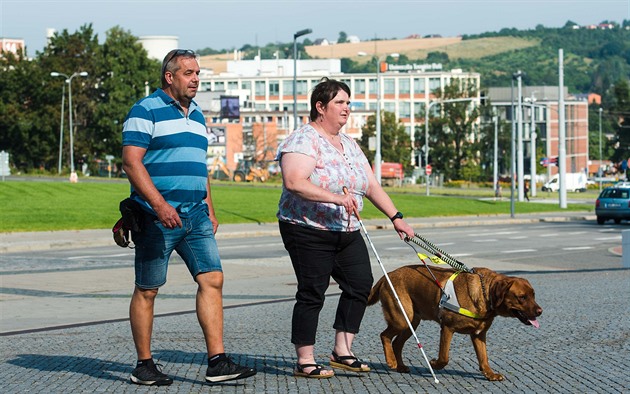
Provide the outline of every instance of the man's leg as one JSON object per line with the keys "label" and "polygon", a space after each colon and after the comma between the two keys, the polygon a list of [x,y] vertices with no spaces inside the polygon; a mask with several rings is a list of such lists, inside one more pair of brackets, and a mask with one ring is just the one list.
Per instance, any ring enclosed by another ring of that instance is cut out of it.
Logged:
{"label": "man's leg", "polygon": [[203,331],[209,357],[220,353],[224,353],[223,336],[223,312],[222,297],[223,273],[219,271],[202,273],[195,278],[198,284],[198,288],[196,298],[196,308],[198,321]]}
{"label": "man's leg", "polygon": [[151,341],[154,313],[154,301],[159,289],[143,289],[136,287],[132,296],[129,310],[131,327],[132,334],[138,357],[138,360],[144,360],[152,358],[151,349]]}

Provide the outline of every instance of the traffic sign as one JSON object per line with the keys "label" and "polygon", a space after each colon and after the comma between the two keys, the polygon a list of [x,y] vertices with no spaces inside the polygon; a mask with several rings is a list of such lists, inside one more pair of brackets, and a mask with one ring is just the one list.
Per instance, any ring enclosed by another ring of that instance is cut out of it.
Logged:
{"label": "traffic sign", "polygon": [[425,171],[426,175],[431,175],[432,171],[432,166],[429,164],[427,164],[425,168]]}

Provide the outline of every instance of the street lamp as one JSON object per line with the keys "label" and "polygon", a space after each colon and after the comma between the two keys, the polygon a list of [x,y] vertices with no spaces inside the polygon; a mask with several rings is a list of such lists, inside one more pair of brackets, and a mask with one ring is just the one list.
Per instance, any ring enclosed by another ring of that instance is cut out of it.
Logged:
{"label": "street lamp", "polygon": [[[58,174],[61,174],[62,166],[62,157],[63,135],[64,118],[65,98],[65,82],[62,86],[62,100],[61,105],[60,126],[59,149],[58,172]],[[62,76],[62,75],[56,72],[52,72],[49,74],[53,77]],[[63,76],[67,79],[67,76]]]}
{"label": "street lamp", "polygon": [[599,186],[599,190],[601,193],[602,187],[602,178],[603,174],[602,173],[602,112],[603,110],[600,106],[599,111],[599,164],[598,168]]}
{"label": "street lamp", "polygon": [[73,139],[73,129],[72,106],[72,98],[71,83],[73,78],[77,76],[85,77],[89,76],[87,72],[83,71],[84,72],[76,72],[69,76],[65,74],[57,72],[51,72],[50,75],[54,77],[61,76],[66,78],[65,82],[68,84],[69,90],[69,124],[70,146],[70,159],[71,167],[70,182],[76,183],[78,179],[77,175],[75,171],[74,162]]}
{"label": "street lamp", "polygon": [[294,130],[298,128],[297,117],[297,87],[296,89],[297,84],[296,80],[297,74],[297,46],[296,42],[297,38],[302,36],[308,34],[312,33],[312,29],[304,29],[294,33],[293,40],[293,56],[294,60],[293,79],[293,106],[294,126]]}
{"label": "street lamp", "polygon": [[[443,100],[430,101],[426,109],[425,113],[425,170],[427,165],[428,165],[429,149],[429,142],[428,138],[429,132],[429,114],[430,110],[433,105],[438,104],[458,102],[471,101],[477,98],[473,97],[468,98],[464,98]],[[425,171],[426,183],[426,195],[428,196],[430,195],[429,180],[429,176]]]}
{"label": "street lamp", "polygon": [[377,105],[375,131],[375,140],[374,174],[379,184],[381,183],[382,177],[382,156],[381,141],[382,137],[381,122],[381,84],[380,79],[382,62],[389,56],[396,58],[400,57],[398,53],[391,53],[393,54],[380,56],[377,61],[377,76],[376,85]]}

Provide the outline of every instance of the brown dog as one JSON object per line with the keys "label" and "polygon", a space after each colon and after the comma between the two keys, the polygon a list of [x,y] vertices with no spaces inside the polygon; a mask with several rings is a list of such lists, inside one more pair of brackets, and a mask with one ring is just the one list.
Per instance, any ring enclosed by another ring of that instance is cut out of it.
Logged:
{"label": "brown dog", "polygon": [[[489,365],[486,347],[486,334],[496,316],[516,317],[525,325],[539,326],[536,318],[542,314],[542,308],[536,303],[534,291],[530,283],[525,279],[503,275],[486,268],[474,268],[474,273],[460,273],[452,282],[460,306],[478,316],[477,318],[466,316],[439,306],[442,292],[425,265],[411,265],[399,268],[388,274],[390,279],[414,329],[418,327],[421,320],[432,320],[441,324],[441,333],[438,359],[431,360],[431,367],[437,370],[444,368],[448,364],[450,345],[454,333],[467,334],[471,337],[478,361],[480,370],[487,379],[492,381],[504,379],[503,375],[493,372]],[[387,326],[380,336],[388,366],[400,372],[409,372],[402,359],[403,344],[413,335],[384,276],[372,288],[367,305],[372,305],[380,300]],[[453,269],[430,267],[432,273],[443,288],[453,273]]]}

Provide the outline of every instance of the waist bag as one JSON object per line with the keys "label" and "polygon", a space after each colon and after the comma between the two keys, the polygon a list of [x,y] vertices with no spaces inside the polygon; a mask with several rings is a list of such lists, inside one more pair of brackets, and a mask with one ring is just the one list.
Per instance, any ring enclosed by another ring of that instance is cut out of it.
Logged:
{"label": "waist bag", "polygon": [[113,237],[116,244],[121,247],[132,247],[128,245],[131,245],[133,233],[137,233],[141,232],[140,224],[143,213],[142,209],[138,203],[130,198],[128,198],[120,202],[119,209],[122,216],[112,228]]}

